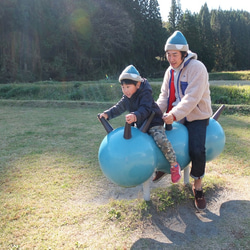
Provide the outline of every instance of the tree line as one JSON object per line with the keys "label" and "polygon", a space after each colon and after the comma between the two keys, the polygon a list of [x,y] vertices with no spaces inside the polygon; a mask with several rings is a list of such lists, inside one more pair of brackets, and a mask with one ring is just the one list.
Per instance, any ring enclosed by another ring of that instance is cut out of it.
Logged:
{"label": "tree line", "polygon": [[172,1],[168,22],[162,22],[157,0],[35,0],[0,0],[0,83],[15,82],[31,82],[43,80],[71,81],[86,80],[93,80],[104,78],[106,74],[116,78],[123,68],[129,64],[134,64],[144,77],[162,77],[164,69],[168,66],[163,48],[168,37],[177,29],[183,32],[188,41],[190,49],[198,54],[198,58],[206,65],[209,71],[242,70],[250,68],[250,17],[248,12],[236,10],[225,11],[221,10],[209,10],[206,4],[202,6],[199,13],[183,12],[175,0]]}

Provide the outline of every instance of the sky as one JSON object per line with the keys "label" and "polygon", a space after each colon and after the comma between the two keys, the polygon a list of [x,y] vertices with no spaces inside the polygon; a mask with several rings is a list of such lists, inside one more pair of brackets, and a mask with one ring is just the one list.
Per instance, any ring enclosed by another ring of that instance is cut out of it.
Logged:
{"label": "sky", "polygon": [[[184,13],[187,10],[191,11],[191,13],[198,13],[203,5],[206,3],[210,12],[213,9],[219,9],[219,7],[223,10],[231,10],[229,9],[236,10],[244,10],[250,12],[250,5],[248,0],[197,0],[180,0],[181,8]],[[162,18],[163,22],[168,20],[168,16],[170,9],[172,0],[158,0],[159,5],[160,7],[160,11]]]}

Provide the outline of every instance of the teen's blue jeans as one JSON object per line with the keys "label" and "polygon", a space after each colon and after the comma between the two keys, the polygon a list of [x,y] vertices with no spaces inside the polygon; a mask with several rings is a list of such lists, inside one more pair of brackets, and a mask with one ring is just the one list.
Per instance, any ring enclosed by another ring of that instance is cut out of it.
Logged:
{"label": "teen's blue jeans", "polygon": [[205,173],[206,159],[206,151],[205,147],[206,135],[206,130],[209,120],[210,119],[206,119],[204,120],[197,120],[190,122],[186,121],[184,125],[187,127],[189,135],[189,152],[192,164],[190,175],[192,178],[197,179],[203,178]]}

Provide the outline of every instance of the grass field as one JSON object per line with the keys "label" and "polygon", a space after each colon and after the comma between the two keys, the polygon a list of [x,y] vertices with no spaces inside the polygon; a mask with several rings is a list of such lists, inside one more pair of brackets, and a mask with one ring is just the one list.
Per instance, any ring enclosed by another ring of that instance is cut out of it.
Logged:
{"label": "grass field", "polygon": [[[183,207],[193,201],[189,185],[178,184],[165,186],[151,190],[151,202],[145,202],[135,189],[119,188],[122,193],[131,193],[134,198],[112,199],[117,187],[104,177],[97,160],[99,145],[107,133],[97,119],[97,115],[112,104],[97,102],[113,101],[119,98],[120,87],[112,84],[118,82],[81,82],[61,83],[48,81],[32,84],[4,84],[0,86],[0,142],[0,249],[6,250],[41,249],[61,250],[76,249],[153,249],[148,246],[155,243],[156,227],[150,227],[160,221],[159,227],[163,232],[173,226],[165,227],[160,223],[172,212],[174,219],[179,207]],[[214,89],[215,94],[223,96],[223,100],[235,105],[229,105],[219,119],[226,135],[225,149],[220,156],[207,164],[207,173],[204,179],[204,189],[207,195],[213,195],[212,203],[217,204],[220,198],[217,194],[227,194],[236,201],[243,197],[240,209],[231,214],[229,219],[221,216],[216,222],[211,224],[212,236],[193,237],[196,228],[191,228],[189,236],[187,231],[178,238],[176,242],[181,242],[185,236],[193,239],[182,246],[161,243],[162,238],[156,243],[157,249],[193,249],[198,245],[204,249],[248,249],[250,242],[250,219],[247,213],[249,208],[250,142],[249,87],[250,74],[248,70],[238,72],[224,72],[210,74],[210,79],[215,81],[211,85],[220,86],[225,84],[234,86],[227,88]],[[114,128],[124,126],[124,117],[122,116],[110,121]],[[155,90],[159,92],[159,81],[155,80]],[[217,233],[218,226],[225,234]],[[171,239],[174,231],[166,235]],[[192,221],[190,225],[194,227],[196,222]],[[144,239],[145,233],[150,240]],[[182,220],[176,222],[182,226]]]}
{"label": "grass field", "polygon": [[[0,159],[0,249],[129,249],[139,237],[144,225],[150,222],[152,208],[158,213],[178,204],[190,199],[190,192],[181,184],[171,186],[169,191],[168,202],[160,201],[157,197],[163,196],[162,190],[152,191],[152,202],[147,203],[141,199],[129,200],[109,200],[104,198],[110,184],[108,180],[104,177],[99,167],[97,155],[99,146],[106,133],[96,117],[97,113],[104,111],[102,105],[96,107],[86,106],[72,108],[52,106],[48,103],[42,107],[36,106],[1,106],[0,111],[1,142],[0,147],[1,152]],[[250,164],[249,160],[250,150],[250,116],[232,115],[222,115],[219,120],[225,131],[227,140],[225,149],[219,157],[208,164],[206,176],[204,180],[206,193],[222,187],[229,189],[234,186],[242,190],[249,186]],[[246,233],[244,237],[237,243],[244,249],[248,248],[249,227],[250,229],[249,218],[246,218],[246,226],[242,225]],[[114,128],[124,125],[124,118],[120,117],[111,121]],[[231,240],[222,240],[224,245]],[[171,192],[175,192],[175,196],[171,196]],[[176,189],[182,190],[180,192],[176,193]],[[212,241],[217,240],[216,236]]]}

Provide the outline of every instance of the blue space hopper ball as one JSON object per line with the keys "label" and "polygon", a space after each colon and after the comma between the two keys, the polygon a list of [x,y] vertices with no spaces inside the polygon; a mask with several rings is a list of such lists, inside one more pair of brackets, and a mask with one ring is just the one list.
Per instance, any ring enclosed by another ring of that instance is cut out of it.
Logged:
{"label": "blue space hopper ball", "polygon": [[140,130],[126,123],[125,126],[114,130],[106,119],[98,117],[101,122],[108,133],[103,140],[100,146],[98,155],[100,166],[104,174],[109,180],[118,185],[124,187],[134,187],[148,180],[153,174],[156,164],[156,160],[155,143],[151,137],[146,133],[142,131],[147,128],[149,123],[144,124]]}
{"label": "blue space hopper ball", "polygon": [[206,162],[210,161],[214,159],[221,154],[224,148],[226,140],[225,134],[223,129],[219,122],[217,121],[221,113],[224,109],[226,105],[222,105],[216,112],[209,120],[209,124],[207,128],[206,135],[206,145],[205,143],[206,151]]}
{"label": "blue space hopper ball", "polygon": [[[153,113],[148,120],[143,125],[140,129],[135,128],[126,123],[125,126],[114,130],[107,120],[98,117],[106,130],[107,134],[101,143],[98,154],[99,162],[101,168],[104,174],[109,180],[118,185],[124,187],[133,187],[141,184],[150,178],[156,169],[170,174],[170,165],[161,151],[156,144],[152,137],[146,133],[154,115]],[[177,122],[173,122],[171,130],[166,130],[166,134],[176,153],[177,161],[180,165],[181,169],[184,169],[190,162],[188,143],[188,133],[187,129],[184,125]],[[225,135],[223,130],[219,123],[216,121],[224,108],[223,105],[214,115],[210,120],[207,129],[206,146],[207,162],[218,156],[223,150],[225,143]]]}
{"label": "blue space hopper ball", "polygon": [[[209,120],[209,124],[207,128],[206,135],[206,141],[205,145],[206,149],[206,161],[210,161],[214,159],[221,154],[224,148],[225,144],[225,136],[224,131],[220,124],[217,121],[222,111],[223,111],[226,106],[222,105]],[[166,134],[174,149],[176,154],[177,160],[182,170],[187,167],[190,162],[188,140],[188,133],[187,129],[184,125],[177,122],[174,122],[172,126],[173,128],[169,130],[166,130]],[[160,151],[157,154],[157,163],[156,170],[168,173],[170,174],[170,165],[169,163],[156,145],[155,151]]]}
{"label": "blue space hopper ball", "polygon": [[[188,143],[188,131],[186,127],[182,124],[177,122],[173,122],[172,126],[167,124],[165,134],[166,132],[167,137],[170,142],[171,143],[176,155],[177,161],[179,164],[182,170],[186,167],[187,167],[190,162],[189,150]],[[161,151],[155,143],[155,147],[154,150],[156,151],[157,157],[157,165],[155,166],[157,171],[160,171],[165,172],[170,174],[170,164],[165,157]]]}

